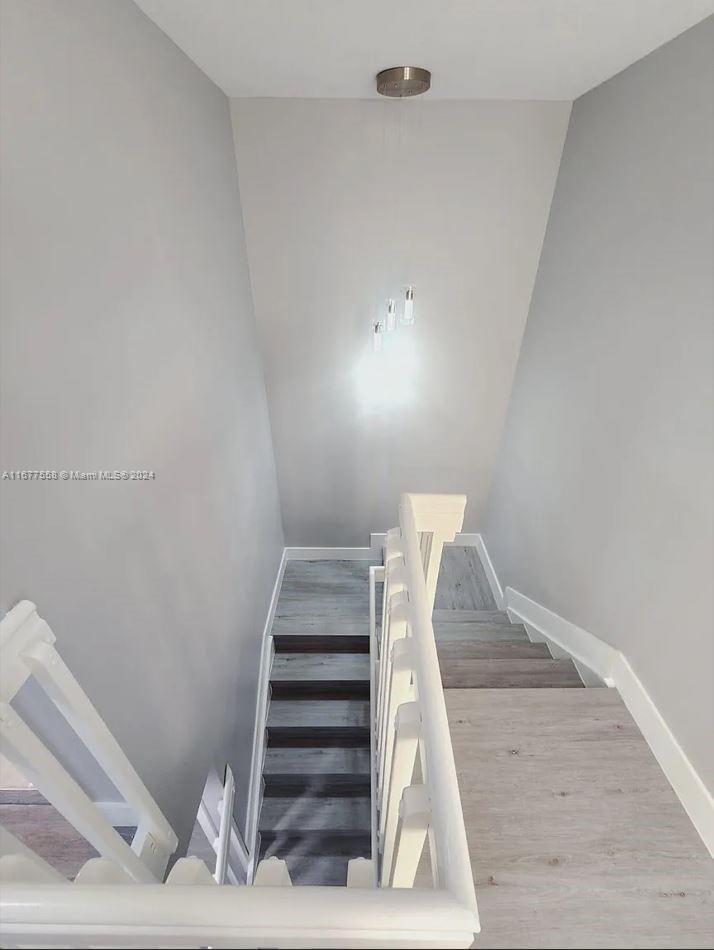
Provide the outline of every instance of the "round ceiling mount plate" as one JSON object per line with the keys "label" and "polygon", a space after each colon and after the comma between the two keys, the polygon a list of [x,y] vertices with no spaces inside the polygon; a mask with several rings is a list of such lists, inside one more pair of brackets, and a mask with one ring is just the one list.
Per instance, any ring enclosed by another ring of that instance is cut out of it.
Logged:
{"label": "round ceiling mount plate", "polygon": [[409,97],[419,95],[425,92],[430,88],[431,80],[431,72],[423,68],[410,66],[397,66],[380,71],[377,75],[377,90],[379,94],[389,97]]}

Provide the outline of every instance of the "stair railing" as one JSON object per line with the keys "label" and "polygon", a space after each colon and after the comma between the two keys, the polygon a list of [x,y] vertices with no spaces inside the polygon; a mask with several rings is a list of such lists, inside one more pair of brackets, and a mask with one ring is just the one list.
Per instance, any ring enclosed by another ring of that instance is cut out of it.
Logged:
{"label": "stair railing", "polygon": [[[3,754],[103,857],[111,859],[132,880],[143,883],[162,882],[168,861],[178,845],[177,836],[92,703],[55,649],[55,635],[30,601],[20,601],[0,622],[0,738]],[[91,754],[137,817],[137,829],[130,846],[109,822],[98,806],[10,703],[32,675]],[[11,847],[10,838],[4,836],[7,847]]]}
{"label": "stair railing", "polygon": [[[8,832],[0,828],[0,918],[4,944],[21,947],[48,945],[121,947],[136,946],[254,948],[349,948],[357,946],[469,947],[480,927],[431,619],[442,546],[461,528],[465,499],[461,496],[403,495],[399,528],[388,533],[384,567],[370,569],[372,668],[373,769],[373,860],[350,860],[346,887],[292,887],[286,863],[274,857],[259,863],[252,886],[218,886],[207,866],[197,858],[179,859],[162,885],[165,858],[176,846],[175,835],[98,714],[55,652],[53,634],[27,601],[8,613],[0,632],[0,674],[4,744],[12,760],[103,856],[87,861],[72,884]],[[121,839],[82,790],[20,721],[9,703],[30,672],[40,680],[141,820],[132,848]],[[426,836],[429,837],[432,880],[413,887]],[[377,637],[376,582],[384,581],[382,633]],[[225,824],[220,847],[222,863],[228,836]],[[155,859],[148,860],[147,838],[155,844]],[[416,782],[415,763],[422,773]]]}
{"label": "stair railing", "polygon": [[477,927],[475,892],[431,616],[444,542],[453,541],[463,523],[465,496],[406,494],[401,497],[399,527],[387,532],[383,569],[372,569],[371,594],[380,579],[383,583],[381,635],[376,636],[376,609],[371,609],[373,649],[376,645],[374,744],[376,761],[377,879],[380,887],[413,887],[427,836],[429,841],[429,859],[433,888],[448,891],[465,907],[472,909]]}

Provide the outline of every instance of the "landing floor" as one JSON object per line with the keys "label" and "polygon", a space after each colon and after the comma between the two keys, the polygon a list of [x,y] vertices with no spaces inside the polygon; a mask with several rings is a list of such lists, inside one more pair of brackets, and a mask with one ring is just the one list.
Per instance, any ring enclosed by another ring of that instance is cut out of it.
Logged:
{"label": "landing floor", "polygon": [[714,946],[714,865],[617,692],[611,689],[450,689],[445,694],[483,931],[474,946],[485,948],[702,948]]}

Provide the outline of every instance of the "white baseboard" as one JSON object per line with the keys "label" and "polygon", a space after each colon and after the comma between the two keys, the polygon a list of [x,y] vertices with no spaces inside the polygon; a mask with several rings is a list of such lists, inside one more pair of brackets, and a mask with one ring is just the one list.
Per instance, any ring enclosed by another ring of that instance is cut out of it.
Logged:
{"label": "white baseboard", "polygon": [[611,670],[619,651],[592,634],[558,615],[510,587],[506,587],[504,600],[505,606],[511,618],[534,628],[545,637],[563,649],[575,659],[591,669],[610,686],[615,685],[611,678]]}
{"label": "white baseboard", "polygon": [[460,532],[457,533],[453,542],[447,542],[448,545],[470,547],[475,547],[479,545],[480,533]]}
{"label": "white baseboard", "polygon": [[369,560],[376,556],[371,547],[285,547],[285,554],[286,560]]}
{"label": "white baseboard", "polygon": [[[714,799],[684,752],[624,654],[604,641],[508,586],[501,599],[511,618],[533,628],[597,674],[610,686],[616,688],[685,810],[708,850],[714,857]],[[499,598],[496,592],[502,589],[481,537],[477,550],[497,602]]]}
{"label": "white baseboard", "polygon": [[283,548],[263,630],[261,642],[261,652],[258,677],[249,789],[247,809],[245,841],[250,858],[247,883],[251,882],[257,859],[256,846],[261,796],[262,769],[265,751],[265,730],[267,718],[269,682],[273,650],[273,641],[271,630],[276,610],[287,559],[287,548]]}
{"label": "white baseboard", "polygon": [[474,544],[485,573],[496,604],[499,610],[505,609],[505,601],[503,592],[494,567],[489,556],[485,543],[481,534],[472,535],[475,539]]}
{"label": "white baseboard", "polygon": [[620,651],[616,651],[616,657],[611,673],[614,683],[668,780],[709,852],[714,858],[714,799],[682,749],[642,683],[637,676],[627,659]]}

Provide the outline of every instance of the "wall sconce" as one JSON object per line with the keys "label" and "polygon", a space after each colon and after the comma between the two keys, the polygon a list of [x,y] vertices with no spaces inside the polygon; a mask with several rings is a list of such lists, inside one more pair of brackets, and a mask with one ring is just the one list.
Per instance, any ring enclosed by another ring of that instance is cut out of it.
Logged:
{"label": "wall sconce", "polygon": [[384,324],[380,321],[375,321],[373,324],[373,348],[374,352],[379,352],[382,350],[382,346],[384,330]]}
{"label": "wall sconce", "polygon": [[386,327],[387,331],[393,331],[396,327],[396,301],[390,298],[388,301],[387,314]]}
{"label": "wall sconce", "polygon": [[374,352],[381,352],[383,348],[383,338],[385,333],[395,331],[398,327],[398,323],[405,325],[413,325],[415,321],[414,316],[414,288],[410,285],[405,289],[404,308],[401,319],[397,320],[397,301],[391,297],[387,301],[386,319],[373,320],[371,326]]}
{"label": "wall sconce", "polygon": [[414,324],[414,289],[411,285],[406,288],[405,295],[404,310],[402,322],[406,325],[410,325]]}

